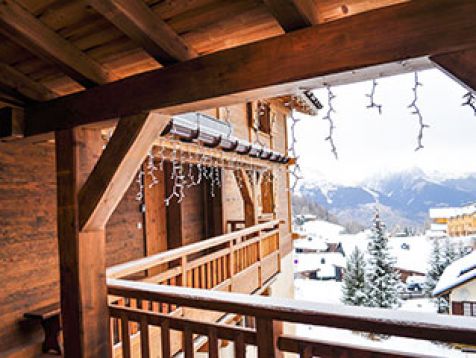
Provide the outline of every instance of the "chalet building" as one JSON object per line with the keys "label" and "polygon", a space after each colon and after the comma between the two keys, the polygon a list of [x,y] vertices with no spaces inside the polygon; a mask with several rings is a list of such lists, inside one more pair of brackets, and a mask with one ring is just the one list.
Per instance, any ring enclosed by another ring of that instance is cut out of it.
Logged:
{"label": "chalet building", "polygon": [[240,358],[256,351],[259,358],[279,357],[288,352],[304,356],[388,356],[388,349],[357,347],[348,342],[298,337],[292,325],[307,324],[463,344],[475,342],[476,330],[472,317],[433,318],[426,315],[353,307],[323,305],[292,300],[292,244],[289,170],[295,170],[295,155],[287,126],[294,110],[314,114],[322,105],[310,90],[436,67],[440,68],[473,92],[476,88],[474,66],[476,55],[476,2],[464,0],[417,0],[336,1],[260,0],[219,1],[201,0],[0,0],[0,350],[0,357],[36,357],[42,354],[61,354],[66,357],[170,357],[178,353],[188,358],[204,354],[216,358],[223,349]]}
{"label": "chalet building", "polygon": [[460,259],[457,260],[446,268],[433,292],[434,296],[448,295],[450,307],[450,314],[455,315],[471,316],[476,318],[476,252],[473,252]]}

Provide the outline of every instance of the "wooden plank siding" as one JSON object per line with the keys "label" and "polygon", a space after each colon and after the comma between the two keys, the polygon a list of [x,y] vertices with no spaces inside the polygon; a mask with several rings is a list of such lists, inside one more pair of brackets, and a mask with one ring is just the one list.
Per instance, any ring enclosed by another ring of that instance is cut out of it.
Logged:
{"label": "wooden plank siding", "polygon": [[[0,311],[0,356],[8,356],[23,351],[25,357],[33,356],[40,348],[42,334],[39,327],[19,325],[24,313],[59,300],[58,248],[56,235],[56,187],[54,146],[50,143],[36,144],[0,143],[0,273],[4,283],[0,292],[0,301],[3,305]],[[173,209],[173,204],[166,208],[162,200],[169,181],[166,172],[162,173],[165,177],[152,191],[146,191],[146,198],[154,192],[155,202],[163,218],[154,222],[141,212],[141,203],[135,199],[139,186],[134,179],[106,226],[106,267],[134,260],[159,249],[155,244],[165,245],[168,224],[184,233],[182,244],[195,242],[207,237],[219,235],[228,219],[244,219],[243,201],[232,172],[226,169],[223,175],[221,195],[212,200],[209,196],[209,186],[187,189],[182,208],[184,219],[180,225],[175,221],[164,222],[166,213]],[[230,106],[230,121],[234,126],[234,134],[249,141],[245,104]],[[286,150],[283,146],[285,121],[283,116],[276,126],[275,144],[280,151]],[[214,210],[213,217],[217,216],[217,209],[223,216],[218,222],[212,222],[203,215],[206,201],[210,211]],[[229,273],[226,261],[215,265],[216,273],[220,272],[223,280]],[[144,234],[149,229],[159,234],[155,241],[145,241]],[[287,220],[287,210],[277,211],[277,218]],[[218,113],[224,119],[225,108],[210,110],[209,114]],[[284,201],[283,208],[287,208],[286,197],[279,194],[276,202]],[[203,278],[211,287],[213,283],[211,276]],[[209,269],[204,271],[206,277],[212,269],[211,264]],[[210,226],[207,234],[205,230],[207,220]],[[237,283],[234,285],[240,290],[246,290]],[[198,281],[202,280],[202,272],[198,272]],[[286,236],[290,233],[285,229],[280,229]],[[82,171],[87,172],[92,168],[84,167]],[[259,285],[258,280],[250,285]],[[229,285],[222,288],[229,290]],[[102,140],[98,145],[103,146]]]}

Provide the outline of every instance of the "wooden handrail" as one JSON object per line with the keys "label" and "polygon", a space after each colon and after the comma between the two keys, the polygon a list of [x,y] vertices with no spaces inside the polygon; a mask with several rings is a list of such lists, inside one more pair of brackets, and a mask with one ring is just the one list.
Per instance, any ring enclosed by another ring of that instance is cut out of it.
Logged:
{"label": "wooden handrail", "polygon": [[280,224],[280,220],[275,220],[257,225],[219,236],[195,243],[184,246],[157,254],[121,264],[111,267],[106,270],[106,274],[108,278],[116,278],[125,277],[151,268],[152,267],[169,262],[194,253],[240,238],[257,233],[263,230],[272,229]]}
{"label": "wooden handrail", "polygon": [[473,318],[436,315],[427,313],[395,311],[375,308],[354,307],[338,305],[323,304],[275,297],[271,298],[250,295],[157,285],[109,278],[107,281],[109,294],[124,297],[175,304],[181,306],[233,313],[273,320],[316,325],[412,338],[435,340],[452,343],[473,344],[476,340],[476,326]]}
{"label": "wooden handrail", "polygon": [[408,357],[417,358],[435,358],[435,355],[426,355],[402,352],[398,352],[394,350],[355,345],[356,344],[348,344],[340,342],[300,338],[288,335],[283,335],[278,338],[278,346],[281,351],[290,352],[300,354],[300,357],[307,358],[318,356],[321,358],[352,357],[392,358],[404,358]]}

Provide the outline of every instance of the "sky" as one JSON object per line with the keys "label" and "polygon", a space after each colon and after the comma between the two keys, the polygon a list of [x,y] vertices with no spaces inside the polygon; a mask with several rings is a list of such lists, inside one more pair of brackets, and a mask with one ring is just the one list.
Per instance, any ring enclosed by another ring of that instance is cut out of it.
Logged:
{"label": "sky", "polygon": [[298,114],[299,121],[296,126],[296,136],[298,140],[296,147],[304,178],[310,180],[323,179],[340,184],[357,184],[371,177],[384,175],[388,173],[419,168],[428,174],[446,177],[457,177],[476,172],[476,117],[472,109],[467,106],[462,107],[463,95],[468,91],[439,70],[433,69],[419,72],[419,79],[423,86],[418,89],[418,105],[425,121],[430,127],[424,131],[423,143],[424,148],[415,152],[419,128],[417,116],[413,115],[408,107],[413,98],[414,74],[407,74],[378,79],[375,95],[375,102],[382,105],[382,115],[374,108],[368,109],[369,99],[365,94],[370,93],[372,86],[371,81],[333,87],[332,91],[336,96],[333,101],[335,126],[333,138],[338,151],[338,160],[331,154],[329,141],[325,141],[329,131],[329,123],[323,119],[327,110],[327,89],[320,89],[313,91],[325,107],[314,117]]}

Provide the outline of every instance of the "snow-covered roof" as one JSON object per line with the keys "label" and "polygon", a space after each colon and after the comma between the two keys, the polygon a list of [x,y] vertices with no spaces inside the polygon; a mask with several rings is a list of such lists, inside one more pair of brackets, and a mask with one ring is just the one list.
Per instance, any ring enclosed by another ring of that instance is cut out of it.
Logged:
{"label": "snow-covered roof", "polygon": [[306,238],[294,240],[294,248],[297,248],[306,250],[310,250],[323,251],[327,249],[327,245],[323,239],[320,239],[312,235],[311,235],[307,237]]}
{"label": "snow-covered roof", "polygon": [[[344,257],[341,253],[337,252],[328,252],[330,253],[306,254],[307,253],[299,254],[294,255],[294,272],[301,272],[314,271],[318,270],[321,272],[332,270],[334,270],[334,266],[345,267],[346,261]],[[322,263],[322,259],[324,259],[324,263]]]}
{"label": "snow-covered roof", "polygon": [[463,215],[467,215],[472,214],[476,212],[476,204],[473,204],[462,207],[458,207],[436,208],[430,208],[429,211],[429,215],[431,219],[444,218],[448,219],[449,218],[458,216]]}
{"label": "snow-covered roof", "polygon": [[432,295],[437,296],[452,290],[452,289],[465,283],[471,280],[476,279],[476,251],[469,254],[462,258],[457,260],[448,266],[444,271],[434,290]]}

